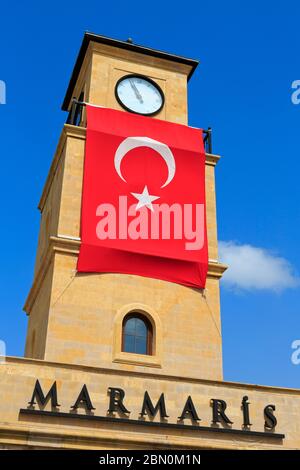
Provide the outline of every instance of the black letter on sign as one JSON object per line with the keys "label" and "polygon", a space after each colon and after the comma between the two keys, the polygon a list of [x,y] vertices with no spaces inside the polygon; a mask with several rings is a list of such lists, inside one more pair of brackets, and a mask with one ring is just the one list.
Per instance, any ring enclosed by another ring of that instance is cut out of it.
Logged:
{"label": "black letter on sign", "polygon": [[271,405],[267,405],[264,409],[265,424],[265,428],[272,430],[276,427],[277,423],[277,420],[273,412],[276,409],[274,404],[273,406],[271,403]]}
{"label": "black letter on sign", "polygon": [[36,381],[32,397],[30,402],[27,403],[32,406],[36,404],[35,399],[37,400],[38,404],[44,407],[50,398],[51,401],[51,407],[54,408],[61,406],[58,404],[57,397],[57,391],[56,382],[54,382],[47,395],[45,397],[38,379]]}
{"label": "black letter on sign", "polygon": [[159,409],[161,418],[167,418],[168,416],[166,410],[164,395],[163,392],[161,395],[155,407],[153,405],[150,397],[147,391],[146,391],[144,395],[144,402],[143,400],[142,410],[140,414],[142,416],[146,415],[149,412],[150,416],[155,417]]}
{"label": "black letter on sign", "polygon": [[211,402],[213,410],[213,417],[212,421],[213,423],[217,423],[221,422],[221,418],[226,424],[233,424],[233,422],[229,419],[225,413],[227,406],[226,402],[224,400],[216,399],[212,399]]}
{"label": "black letter on sign", "polygon": [[84,406],[88,411],[95,410],[95,409],[92,404],[86,385],[84,385],[75,403],[71,408],[75,410],[81,405],[85,405]]}
{"label": "black letter on sign", "polygon": [[243,424],[246,428],[246,426],[251,426],[249,414],[249,407],[250,403],[248,401],[248,396],[244,396],[242,400],[243,419]]}
{"label": "black letter on sign", "polygon": [[186,418],[190,418],[195,421],[200,421],[200,419],[197,414],[195,407],[192,400],[191,396],[188,396],[188,398],[185,405],[181,415],[179,418],[180,420],[184,420]]}
{"label": "black letter on sign", "polygon": [[110,400],[108,412],[111,413],[118,411],[119,412],[126,413],[130,413],[130,411],[128,411],[123,403],[123,400],[125,396],[125,393],[123,389],[110,387],[108,389],[110,393]]}

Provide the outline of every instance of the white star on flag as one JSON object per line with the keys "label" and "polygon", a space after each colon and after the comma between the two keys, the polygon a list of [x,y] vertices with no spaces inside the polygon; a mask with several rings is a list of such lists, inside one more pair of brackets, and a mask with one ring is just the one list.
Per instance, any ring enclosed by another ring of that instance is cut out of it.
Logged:
{"label": "white star on flag", "polygon": [[145,186],[142,193],[131,193],[138,201],[138,203],[136,207],[136,211],[137,210],[145,206],[152,211],[154,211],[152,203],[152,202],[160,198],[157,196],[150,195],[148,190],[147,186]]}

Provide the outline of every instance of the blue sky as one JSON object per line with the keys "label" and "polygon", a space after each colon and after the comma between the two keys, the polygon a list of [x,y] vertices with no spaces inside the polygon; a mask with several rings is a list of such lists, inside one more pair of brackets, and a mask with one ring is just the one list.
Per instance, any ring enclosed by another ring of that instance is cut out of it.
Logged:
{"label": "blue sky", "polygon": [[[36,208],[61,129],[66,117],[60,108],[84,31],[89,31],[125,40],[130,36],[139,44],[199,59],[201,63],[189,85],[189,122],[192,126],[213,128],[213,151],[224,156],[216,171],[219,238],[229,250],[225,253],[235,263],[232,277],[223,283],[221,295],[224,361],[224,379],[229,380],[292,387],[300,387],[300,367],[291,363],[291,342],[300,338],[298,274],[300,270],[300,252],[298,248],[299,210],[300,105],[291,104],[291,83],[300,78],[299,39],[300,4],[292,1],[283,3],[253,2],[191,1],[184,4],[180,2],[136,2],[62,1],[53,0],[49,4],[38,2],[2,3],[0,37],[0,77],[7,85],[7,105],[0,105],[1,140],[0,149],[2,173],[1,191],[1,266],[0,275],[2,318],[0,326],[0,338],[6,342],[8,355],[23,355],[27,320],[22,307],[31,284],[39,225],[39,214]],[[236,249],[241,251],[246,263],[236,264]]]}

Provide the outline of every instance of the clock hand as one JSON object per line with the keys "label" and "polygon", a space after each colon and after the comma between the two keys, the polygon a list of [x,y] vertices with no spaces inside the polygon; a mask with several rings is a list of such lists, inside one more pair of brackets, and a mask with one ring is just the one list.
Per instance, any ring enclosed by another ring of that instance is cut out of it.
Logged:
{"label": "clock hand", "polygon": [[140,102],[141,103],[143,103],[143,100],[141,95],[136,86],[132,80],[133,79],[129,79],[130,84],[135,93],[136,96]]}

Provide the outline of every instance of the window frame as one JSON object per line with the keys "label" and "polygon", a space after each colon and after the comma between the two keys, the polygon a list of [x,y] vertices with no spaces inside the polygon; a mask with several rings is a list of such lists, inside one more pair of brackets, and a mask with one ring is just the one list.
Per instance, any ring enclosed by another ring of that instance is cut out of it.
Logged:
{"label": "window frame", "polygon": [[[136,311],[132,311],[125,315],[122,322],[122,329],[121,348],[121,352],[143,356],[153,356],[153,328],[152,324],[148,318],[140,312]],[[146,354],[138,353],[134,351],[124,351],[125,343],[125,330],[127,321],[134,318],[142,320],[146,327],[147,332],[146,345]]]}

